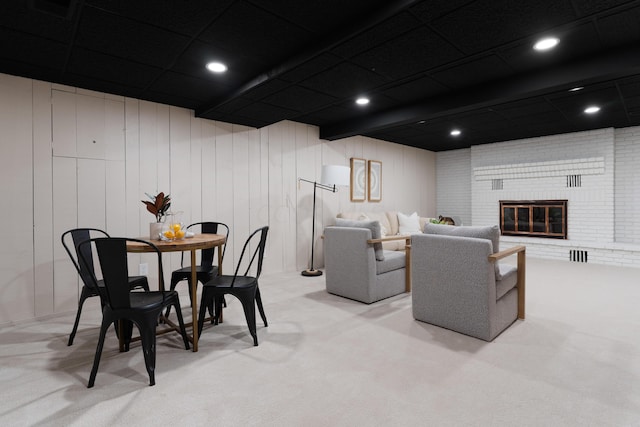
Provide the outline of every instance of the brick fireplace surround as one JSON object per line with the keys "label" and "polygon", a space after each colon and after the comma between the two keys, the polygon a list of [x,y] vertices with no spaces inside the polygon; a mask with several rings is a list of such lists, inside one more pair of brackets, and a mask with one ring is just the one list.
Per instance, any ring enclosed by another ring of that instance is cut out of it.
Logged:
{"label": "brick fireplace surround", "polygon": [[461,216],[464,225],[491,225],[500,223],[499,200],[568,200],[568,236],[566,240],[524,236],[501,236],[501,249],[524,243],[530,256],[581,262],[640,267],[640,126],[621,129],[608,128],[590,131],[475,146],[468,149],[441,152],[437,154],[437,214]]}

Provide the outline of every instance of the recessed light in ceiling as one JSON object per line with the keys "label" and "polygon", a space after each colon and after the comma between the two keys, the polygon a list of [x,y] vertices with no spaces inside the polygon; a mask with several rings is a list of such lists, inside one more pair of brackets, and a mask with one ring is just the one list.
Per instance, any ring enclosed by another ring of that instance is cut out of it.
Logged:
{"label": "recessed light in ceiling", "polygon": [[220,62],[211,62],[206,65],[207,69],[212,72],[217,73],[222,73],[226,71],[227,71],[227,66],[224,64]]}
{"label": "recessed light in ceiling", "polygon": [[457,136],[461,135],[461,131],[458,129],[453,129],[452,131],[451,129],[450,135],[453,136]]}
{"label": "recessed light in ceiling", "polygon": [[568,90],[570,92],[574,92],[579,91],[585,88],[580,86],[579,87],[575,87]]}
{"label": "recessed light in ceiling", "polygon": [[588,106],[584,111],[585,113],[590,114],[594,114],[600,111],[600,107],[596,106]]}
{"label": "recessed light in ceiling", "polygon": [[545,38],[540,40],[536,42],[533,48],[538,51],[546,51],[553,48],[558,45],[560,39],[552,37],[548,37],[550,38]]}
{"label": "recessed light in ceiling", "polygon": [[363,106],[363,105],[367,105],[370,101],[368,98],[364,97],[361,97],[355,100],[356,104]]}

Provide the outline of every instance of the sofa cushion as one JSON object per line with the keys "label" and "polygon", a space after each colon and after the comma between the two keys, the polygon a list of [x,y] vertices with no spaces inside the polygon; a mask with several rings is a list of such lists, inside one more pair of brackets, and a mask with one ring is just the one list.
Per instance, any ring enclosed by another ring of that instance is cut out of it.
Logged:
{"label": "sofa cushion", "polygon": [[398,251],[384,251],[384,260],[380,261],[376,261],[376,274],[381,274],[402,268],[405,268],[406,258],[404,252]]}
{"label": "sofa cushion", "polygon": [[[351,220],[340,218],[336,218],[336,226],[341,227],[354,227],[367,228],[371,230],[372,239],[381,239],[381,227],[379,221],[371,221]],[[381,243],[374,243],[373,246],[376,260],[380,261],[384,261],[384,255],[383,248]]]}
{"label": "sofa cushion", "polygon": [[[429,234],[449,235],[452,236],[478,238],[486,239],[492,241],[492,253],[499,252],[499,245],[500,231],[498,225],[490,226],[456,226],[427,223],[424,228],[424,233]],[[495,263],[495,271],[496,281],[501,280],[502,276],[501,275],[498,260]]]}
{"label": "sofa cushion", "polygon": [[416,234],[421,232],[420,227],[419,218],[417,212],[415,212],[410,215],[406,215],[398,211],[397,215],[399,224],[399,234]]}
{"label": "sofa cushion", "polygon": [[503,297],[506,293],[515,287],[517,283],[517,268],[511,265],[505,264],[500,264],[499,267],[501,279],[496,281],[496,301]]}
{"label": "sofa cushion", "polygon": [[390,227],[388,235],[397,235],[399,231],[399,227],[397,213],[396,211],[387,211],[386,214]]}

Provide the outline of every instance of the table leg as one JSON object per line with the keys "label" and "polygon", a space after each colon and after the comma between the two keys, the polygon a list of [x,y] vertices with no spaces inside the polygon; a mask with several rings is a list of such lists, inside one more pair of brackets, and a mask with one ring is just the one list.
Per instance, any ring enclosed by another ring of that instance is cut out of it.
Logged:
{"label": "table leg", "polygon": [[[218,256],[218,275],[222,275],[222,260],[223,262],[222,255],[221,246],[218,246],[217,250]],[[222,323],[223,321],[223,312],[222,305],[220,310],[219,317],[219,322]]]}
{"label": "table leg", "polygon": [[193,352],[198,352],[198,323],[197,294],[197,290],[196,251],[191,249],[191,284],[192,306],[192,331],[193,337]]}

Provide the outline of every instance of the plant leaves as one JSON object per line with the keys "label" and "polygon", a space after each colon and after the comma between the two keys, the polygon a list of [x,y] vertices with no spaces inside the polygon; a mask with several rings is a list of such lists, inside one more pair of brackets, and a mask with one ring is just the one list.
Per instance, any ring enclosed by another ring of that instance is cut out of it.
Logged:
{"label": "plant leaves", "polygon": [[147,210],[151,213],[156,216],[158,212],[156,207],[155,204],[151,203],[152,202],[142,200],[142,201],[146,206]]}

